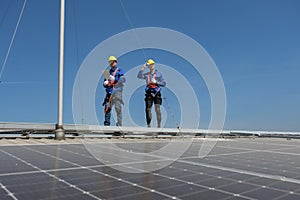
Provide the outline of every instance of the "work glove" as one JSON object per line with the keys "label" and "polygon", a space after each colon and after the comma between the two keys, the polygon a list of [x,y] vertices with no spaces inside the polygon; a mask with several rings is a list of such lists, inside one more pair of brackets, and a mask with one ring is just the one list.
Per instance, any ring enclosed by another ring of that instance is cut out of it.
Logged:
{"label": "work glove", "polygon": [[115,79],[115,77],[111,75],[109,76],[109,80],[110,80],[114,81]]}
{"label": "work glove", "polygon": [[106,79],[103,84],[105,86],[107,86],[109,83],[108,79],[107,81]]}
{"label": "work glove", "polygon": [[152,83],[156,84],[157,82],[155,78],[153,78],[151,79],[151,83]]}

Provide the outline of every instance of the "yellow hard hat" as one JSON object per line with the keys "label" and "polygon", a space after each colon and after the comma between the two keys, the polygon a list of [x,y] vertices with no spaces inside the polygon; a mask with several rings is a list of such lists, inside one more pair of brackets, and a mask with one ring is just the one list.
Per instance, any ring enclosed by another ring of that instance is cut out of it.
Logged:
{"label": "yellow hard hat", "polygon": [[108,61],[117,61],[117,58],[114,56],[110,56],[108,59]]}
{"label": "yellow hard hat", "polygon": [[147,64],[148,65],[150,65],[155,64],[154,60],[150,59],[148,59]]}

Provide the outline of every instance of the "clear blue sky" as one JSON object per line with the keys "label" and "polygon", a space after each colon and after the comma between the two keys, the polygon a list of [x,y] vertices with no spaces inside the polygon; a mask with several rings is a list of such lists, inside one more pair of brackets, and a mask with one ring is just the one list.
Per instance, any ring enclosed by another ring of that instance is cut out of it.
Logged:
{"label": "clear blue sky", "polygon": [[[206,49],[217,65],[223,78],[227,95],[227,114],[225,128],[234,129],[295,130],[300,131],[300,0],[253,0],[243,1],[237,0],[177,1],[167,0],[163,1],[157,0],[150,1],[122,0],[134,28],[152,26],[169,28],[182,32],[196,40]],[[59,6],[59,0],[28,0],[2,79],[0,86],[0,121],[33,122],[56,123],[57,89]],[[64,119],[64,123],[73,123],[72,110],[72,90],[75,77],[80,64],[91,50],[102,41],[115,34],[132,28],[125,16],[119,0],[106,1],[92,0],[66,0],[66,41]],[[22,5],[24,0],[0,0],[0,62],[2,64]],[[208,92],[200,84],[198,96],[202,99],[201,114],[203,127],[207,126],[210,117]],[[144,60],[140,51],[121,59],[125,70]],[[183,61],[168,53],[148,50],[146,54],[161,60],[168,59],[170,65]],[[143,102],[137,101],[142,108],[140,115],[144,120]],[[102,101],[103,91],[100,87],[97,93]],[[101,121],[102,107],[99,106],[98,116]],[[166,95],[173,96],[166,89]],[[180,112],[174,107],[175,114]],[[8,82],[22,82],[14,84]],[[176,101],[173,106],[176,107]]]}

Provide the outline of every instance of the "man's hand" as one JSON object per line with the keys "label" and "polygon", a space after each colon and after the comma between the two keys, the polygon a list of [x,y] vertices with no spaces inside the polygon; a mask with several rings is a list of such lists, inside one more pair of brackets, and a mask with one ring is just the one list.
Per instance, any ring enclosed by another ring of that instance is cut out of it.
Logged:
{"label": "man's hand", "polygon": [[151,83],[152,83],[156,84],[157,82],[155,78],[153,78],[151,79]]}
{"label": "man's hand", "polygon": [[115,77],[111,75],[109,76],[109,80],[114,81],[115,79]]}
{"label": "man's hand", "polygon": [[103,86],[107,86],[109,83],[108,79],[107,81],[106,79],[103,84],[105,85]]}
{"label": "man's hand", "polygon": [[103,84],[105,87],[109,87],[113,86],[113,82],[109,80],[105,80]]}
{"label": "man's hand", "polygon": [[143,71],[147,68],[147,64],[146,63],[142,66],[141,71]]}

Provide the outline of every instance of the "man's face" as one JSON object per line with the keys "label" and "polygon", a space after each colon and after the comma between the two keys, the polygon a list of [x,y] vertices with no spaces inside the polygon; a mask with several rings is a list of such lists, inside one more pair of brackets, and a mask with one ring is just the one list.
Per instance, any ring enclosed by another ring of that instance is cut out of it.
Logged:
{"label": "man's face", "polygon": [[150,70],[154,70],[155,68],[155,64],[150,64],[152,65],[148,65],[148,67]]}
{"label": "man's face", "polygon": [[115,67],[117,63],[116,61],[109,61],[109,64],[111,68]]}

